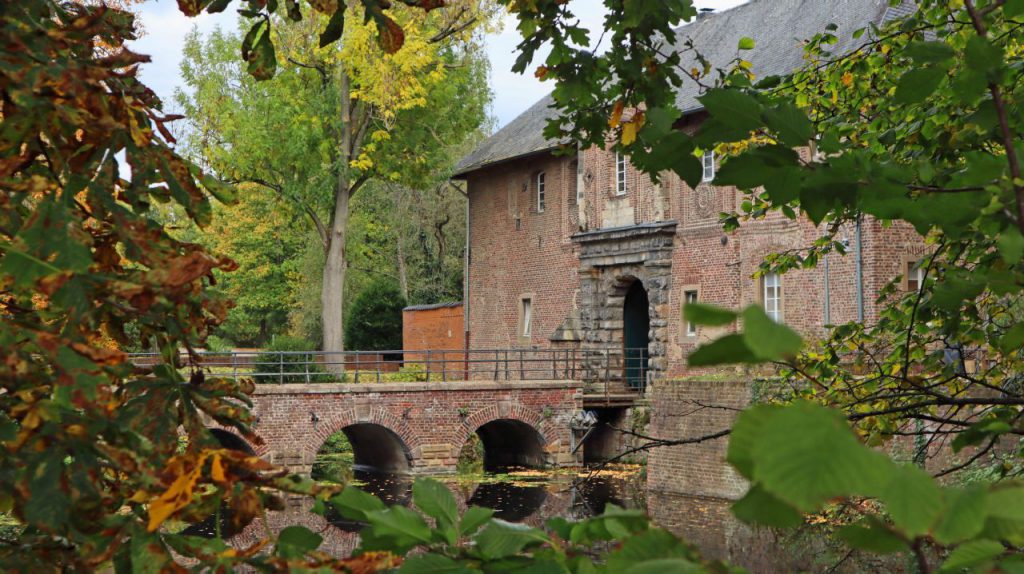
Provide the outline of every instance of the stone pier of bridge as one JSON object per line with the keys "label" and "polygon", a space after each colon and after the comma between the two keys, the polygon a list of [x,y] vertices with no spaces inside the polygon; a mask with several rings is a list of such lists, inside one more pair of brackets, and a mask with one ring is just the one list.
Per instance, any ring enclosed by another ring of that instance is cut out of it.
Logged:
{"label": "stone pier of bridge", "polygon": [[265,442],[254,451],[272,462],[308,475],[319,449],[332,434],[342,430],[353,447],[356,468],[417,474],[442,474],[455,472],[460,451],[475,432],[483,443],[485,467],[498,468],[511,466],[544,467],[578,464],[583,449],[576,449],[570,419],[583,408],[583,390],[581,382],[553,381],[484,381],[352,384],[257,384],[253,411],[258,418],[254,430]]}

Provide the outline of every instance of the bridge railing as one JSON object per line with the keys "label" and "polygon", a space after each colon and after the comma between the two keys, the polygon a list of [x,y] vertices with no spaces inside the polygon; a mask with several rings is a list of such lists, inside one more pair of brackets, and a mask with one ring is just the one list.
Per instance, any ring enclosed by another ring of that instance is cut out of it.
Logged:
{"label": "bridge railing", "polygon": [[[604,392],[642,390],[647,381],[647,349],[518,348],[514,349],[448,349],[404,351],[356,351],[334,352],[304,351],[247,351],[178,353],[177,362],[181,369],[199,369],[218,376],[252,378],[258,383],[339,383],[495,381],[572,380],[594,386],[601,385]],[[129,356],[136,365],[147,366],[161,362],[159,353],[137,353]]]}

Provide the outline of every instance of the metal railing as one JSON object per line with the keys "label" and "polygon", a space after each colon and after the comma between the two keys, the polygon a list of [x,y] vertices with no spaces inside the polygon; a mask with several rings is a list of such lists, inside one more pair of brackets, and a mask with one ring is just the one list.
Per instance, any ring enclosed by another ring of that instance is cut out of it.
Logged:
{"label": "metal railing", "polygon": [[[579,381],[591,387],[603,386],[603,393],[642,391],[649,377],[647,349],[514,348],[503,349],[384,351],[355,351],[333,352],[305,351],[248,351],[179,353],[177,363],[181,369],[200,369],[216,376],[253,378],[257,383],[355,383],[562,380]],[[159,353],[135,353],[129,357],[138,366],[154,365],[162,360]]]}

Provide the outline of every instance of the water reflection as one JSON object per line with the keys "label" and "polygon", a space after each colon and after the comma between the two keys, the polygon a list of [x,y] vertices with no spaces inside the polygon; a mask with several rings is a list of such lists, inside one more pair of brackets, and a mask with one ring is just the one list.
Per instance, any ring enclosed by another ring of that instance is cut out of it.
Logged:
{"label": "water reflection", "polygon": [[476,506],[490,508],[495,511],[495,517],[512,522],[522,522],[539,511],[549,496],[543,484],[536,484],[508,482],[503,481],[478,484],[466,502],[467,506]]}

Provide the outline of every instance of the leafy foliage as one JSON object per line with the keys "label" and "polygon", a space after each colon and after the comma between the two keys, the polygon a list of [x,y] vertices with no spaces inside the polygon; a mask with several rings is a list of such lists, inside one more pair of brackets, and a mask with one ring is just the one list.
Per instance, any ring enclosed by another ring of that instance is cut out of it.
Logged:
{"label": "leafy foliage", "polygon": [[356,298],[346,319],[346,338],[351,349],[363,351],[386,350],[400,350],[402,346],[402,311],[406,303],[395,284],[385,280],[378,280]]}
{"label": "leafy foliage", "polygon": [[267,352],[257,355],[255,360],[254,371],[264,376],[257,378],[261,382],[284,384],[301,384],[313,382],[330,382],[334,381],[334,376],[327,373],[323,366],[317,363],[319,354],[311,351],[312,345],[306,340],[296,336],[282,335],[274,338],[266,348]]}

